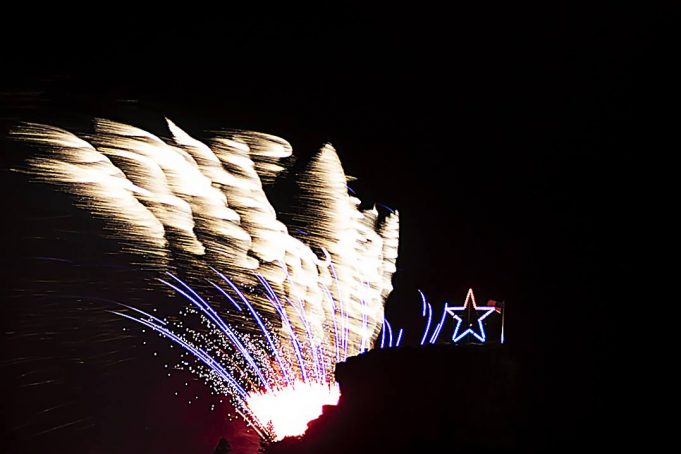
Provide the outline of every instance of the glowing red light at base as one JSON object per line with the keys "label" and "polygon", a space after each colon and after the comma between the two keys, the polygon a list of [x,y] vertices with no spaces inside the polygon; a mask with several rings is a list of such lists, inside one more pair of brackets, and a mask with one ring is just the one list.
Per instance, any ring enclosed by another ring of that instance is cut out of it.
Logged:
{"label": "glowing red light at base", "polygon": [[306,432],[308,423],[320,416],[324,405],[337,405],[340,395],[340,391],[337,383],[306,383],[297,380],[293,385],[262,393],[250,393],[246,400],[247,406],[263,426],[269,428],[271,436],[277,441],[286,437],[301,436]]}

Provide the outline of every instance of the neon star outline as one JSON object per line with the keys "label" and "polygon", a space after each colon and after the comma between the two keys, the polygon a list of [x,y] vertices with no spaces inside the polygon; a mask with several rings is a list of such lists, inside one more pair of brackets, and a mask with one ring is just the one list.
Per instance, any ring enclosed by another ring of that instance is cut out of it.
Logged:
{"label": "neon star outline", "polygon": [[[486,342],[486,337],[482,321],[495,311],[495,307],[478,307],[476,303],[472,288],[469,289],[463,306],[457,307],[446,307],[445,311],[451,315],[457,322],[452,338],[452,342],[456,343],[469,334],[471,334],[481,342]],[[469,301],[472,301],[473,309],[476,311],[483,311],[486,313],[477,319],[480,334],[476,333],[474,329],[468,328],[459,335],[459,330],[463,321],[454,311],[463,311],[468,309]]]}

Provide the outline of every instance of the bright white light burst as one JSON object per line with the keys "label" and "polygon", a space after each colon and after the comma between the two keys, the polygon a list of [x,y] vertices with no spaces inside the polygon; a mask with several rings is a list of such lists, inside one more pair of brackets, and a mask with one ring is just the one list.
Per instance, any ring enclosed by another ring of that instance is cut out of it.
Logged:
{"label": "bright white light burst", "polygon": [[337,405],[340,395],[338,384],[303,383],[297,380],[293,385],[263,393],[252,393],[247,397],[246,402],[248,407],[258,420],[274,434],[275,440],[280,440],[286,437],[303,435],[307,429],[308,423],[322,415],[322,407],[326,405]]}

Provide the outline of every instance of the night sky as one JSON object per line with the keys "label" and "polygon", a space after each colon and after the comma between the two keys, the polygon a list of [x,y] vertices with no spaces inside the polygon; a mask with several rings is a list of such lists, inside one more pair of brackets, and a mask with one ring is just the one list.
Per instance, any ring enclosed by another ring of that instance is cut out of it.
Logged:
{"label": "night sky", "polygon": [[[632,69],[646,42],[621,11],[572,11],[565,7],[484,6],[447,12],[388,12],[368,18],[362,13],[287,19],[205,11],[144,16],[117,12],[90,19],[18,18],[22,34],[3,29],[0,110],[3,132],[18,120],[37,120],[59,125],[80,125],[94,116],[110,117],[160,133],[164,115],[200,138],[221,127],[250,129],[278,135],[292,143],[295,155],[303,161],[324,143],[333,143],[360,199],[400,210],[400,253],[386,312],[393,325],[405,326],[406,342],[416,343],[423,327],[417,289],[423,290],[434,304],[462,303],[469,286],[480,300],[506,300],[506,341],[514,355],[534,367],[558,405],[567,405],[555,421],[556,437],[578,437],[566,427],[577,419],[588,435],[610,436],[621,405],[614,372],[622,336],[612,312],[626,301],[626,276],[630,271],[627,224],[633,156],[622,144],[631,112]],[[3,140],[2,173],[4,208],[2,339],[2,452],[211,452],[221,435],[237,439],[238,426],[224,424],[223,405],[198,381],[180,371],[168,378],[163,367],[164,344],[152,336],[97,343],[98,323],[110,323],[93,298],[148,301],[154,293],[130,295],[122,287],[138,278],[112,243],[99,237],[102,225],[71,205],[68,197],[7,170],[21,162],[21,151]]]}

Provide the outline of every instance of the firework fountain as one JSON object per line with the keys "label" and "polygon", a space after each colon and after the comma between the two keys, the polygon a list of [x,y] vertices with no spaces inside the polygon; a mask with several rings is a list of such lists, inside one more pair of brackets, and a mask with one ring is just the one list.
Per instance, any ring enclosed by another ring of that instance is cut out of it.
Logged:
{"label": "firework fountain", "polygon": [[205,143],[193,138],[169,120],[167,141],[141,129],[109,120],[95,120],[93,131],[77,135],[56,127],[27,123],[13,131],[15,137],[38,145],[41,150],[29,159],[25,170],[37,180],[47,182],[72,195],[75,203],[106,222],[107,233],[138,258],[138,262],[163,274],[157,281],[184,300],[179,317],[160,318],[138,308],[123,305],[113,313],[145,326],[184,350],[193,360],[191,370],[203,378],[215,392],[229,396],[236,411],[264,438],[275,440],[304,433],[308,422],[320,415],[322,406],[337,403],[340,393],[334,378],[335,363],[372,348],[380,335],[380,346],[400,345],[402,330],[394,334],[384,315],[384,304],[391,291],[398,246],[398,212],[382,215],[375,209],[360,209],[360,200],[348,193],[347,179],[334,148],[326,144],[295,177],[298,201],[288,226],[281,222],[264,189],[286,173],[292,146],[284,140],[267,134],[241,131],[222,131]]}

